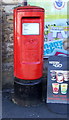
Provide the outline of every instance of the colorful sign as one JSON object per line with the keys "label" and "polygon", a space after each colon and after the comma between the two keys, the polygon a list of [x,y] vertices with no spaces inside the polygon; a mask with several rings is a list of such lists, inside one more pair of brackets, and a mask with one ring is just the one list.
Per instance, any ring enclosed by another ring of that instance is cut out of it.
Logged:
{"label": "colorful sign", "polygon": [[27,0],[28,2],[28,4],[42,7],[45,9],[45,20],[44,35],[44,57],[48,57],[52,55],[65,55],[65,56],[69,55],[69,13],[67,12],[68,4],[68,0],[36,0],[38,1],[34,0]]}
{"label": "colorful sign", "polygon": [[69,58],[69,57],[67,57],[61,56],[63,57],[59,56],[51,56],[53,57],[49,57],[48,62],[48,74],[47,89],[47,103],[62,103],[69,104],[69,68],[68,66],[69,62],[68,64]]}

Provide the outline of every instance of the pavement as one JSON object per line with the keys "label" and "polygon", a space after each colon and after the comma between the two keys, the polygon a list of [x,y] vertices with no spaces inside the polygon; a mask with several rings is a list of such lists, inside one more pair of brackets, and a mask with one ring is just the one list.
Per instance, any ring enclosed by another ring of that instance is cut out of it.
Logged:
{"label": "pavement", "polygon": [[[7,89],[5,90],[3,90],[2,99],[2,118],[15,118],[13,119],[17,118],[21,119],[19,118],[59,118],[57,119],[62,118],[64,118],[64,120],[67,118],[68,118],[68,115],[66,111],[65,115],[63,112],[63,114],[59,113],[56,113],[56,111],[54,112],[50,109],[45,101],[42,101],[39,105],[31,106],[26,106],[28,105],[24,106],[18,105],[13,103],[12,100],[13,89],[12,91]],[[54,108],[54,107],[55,106],[51,107]],[[57,107],[58,111],[59,111],[59,110]],[[62,109],[61,110],[62,112]]]}

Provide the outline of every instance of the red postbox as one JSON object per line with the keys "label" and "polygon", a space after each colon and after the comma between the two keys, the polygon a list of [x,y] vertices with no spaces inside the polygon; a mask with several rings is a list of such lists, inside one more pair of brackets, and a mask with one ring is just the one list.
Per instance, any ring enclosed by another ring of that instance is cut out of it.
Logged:
{"label": "red postbox", "polygon": [[44,9],[39,7],[33,6],[24,6],[22,7],[18,7],[14,9],[14,76],[17,78],[27,80],[33,80],[38,79],[42,77],[43,65],[43,51],[44,35]]}
{"label": "red postbox", "polygon": [[21,7],[18,7],[14,9],[14,78],[14,99],[16,102],[16,103],[25,105],[25,104],[27,105],[28,103],[31,104],[39,103],[42,99],[42,78],[41,80],[43,69],[43,55],[44,37],[44,9],[39,7],[33,6],[25,6]]}

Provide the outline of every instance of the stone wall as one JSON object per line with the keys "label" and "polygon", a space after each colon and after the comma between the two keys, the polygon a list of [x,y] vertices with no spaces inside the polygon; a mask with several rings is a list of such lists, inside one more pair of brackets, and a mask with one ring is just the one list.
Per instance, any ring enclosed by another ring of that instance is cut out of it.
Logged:
{"label": "stone wall", "polygon": [[4,87],[4,85],[7,85],[10,84],[8,85],[13,84],[13,14],[11,12],[9,13],[6,12],[4,6],[2,8],[2,79],[3,83],[2,81]]}
{"label": "stone wall", "polygon": [[1,63],[2,59],[2,48],[1,50],[2,46],[2,23],[1,25],[2,21],[2,13],[1,8],[2,10],[2,4],[0,0],[0,91],[2,88],[2,61]]}

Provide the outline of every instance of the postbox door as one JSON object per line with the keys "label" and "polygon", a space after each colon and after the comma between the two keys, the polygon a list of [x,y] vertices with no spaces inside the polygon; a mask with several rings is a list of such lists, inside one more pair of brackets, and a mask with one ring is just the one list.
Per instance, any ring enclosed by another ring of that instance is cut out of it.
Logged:
{"label": "postbox door", "polygon": [[31,17],[29,18],[23,18],[22,21],[22,42],[21,40],[22,44],[21,43],[22,47],[21,46],[22,51],[21,49],[22,53],[21,58],[22,62],[26,63],[30,63],[33,62],[31,63],[35,62],[33,63],[41,61],[40,60],[40,45],[39,47],[40,42],[39,44],[40,40],[39,42],[40,36],[40,18],[35,17],[37,18],[35,18]]}

